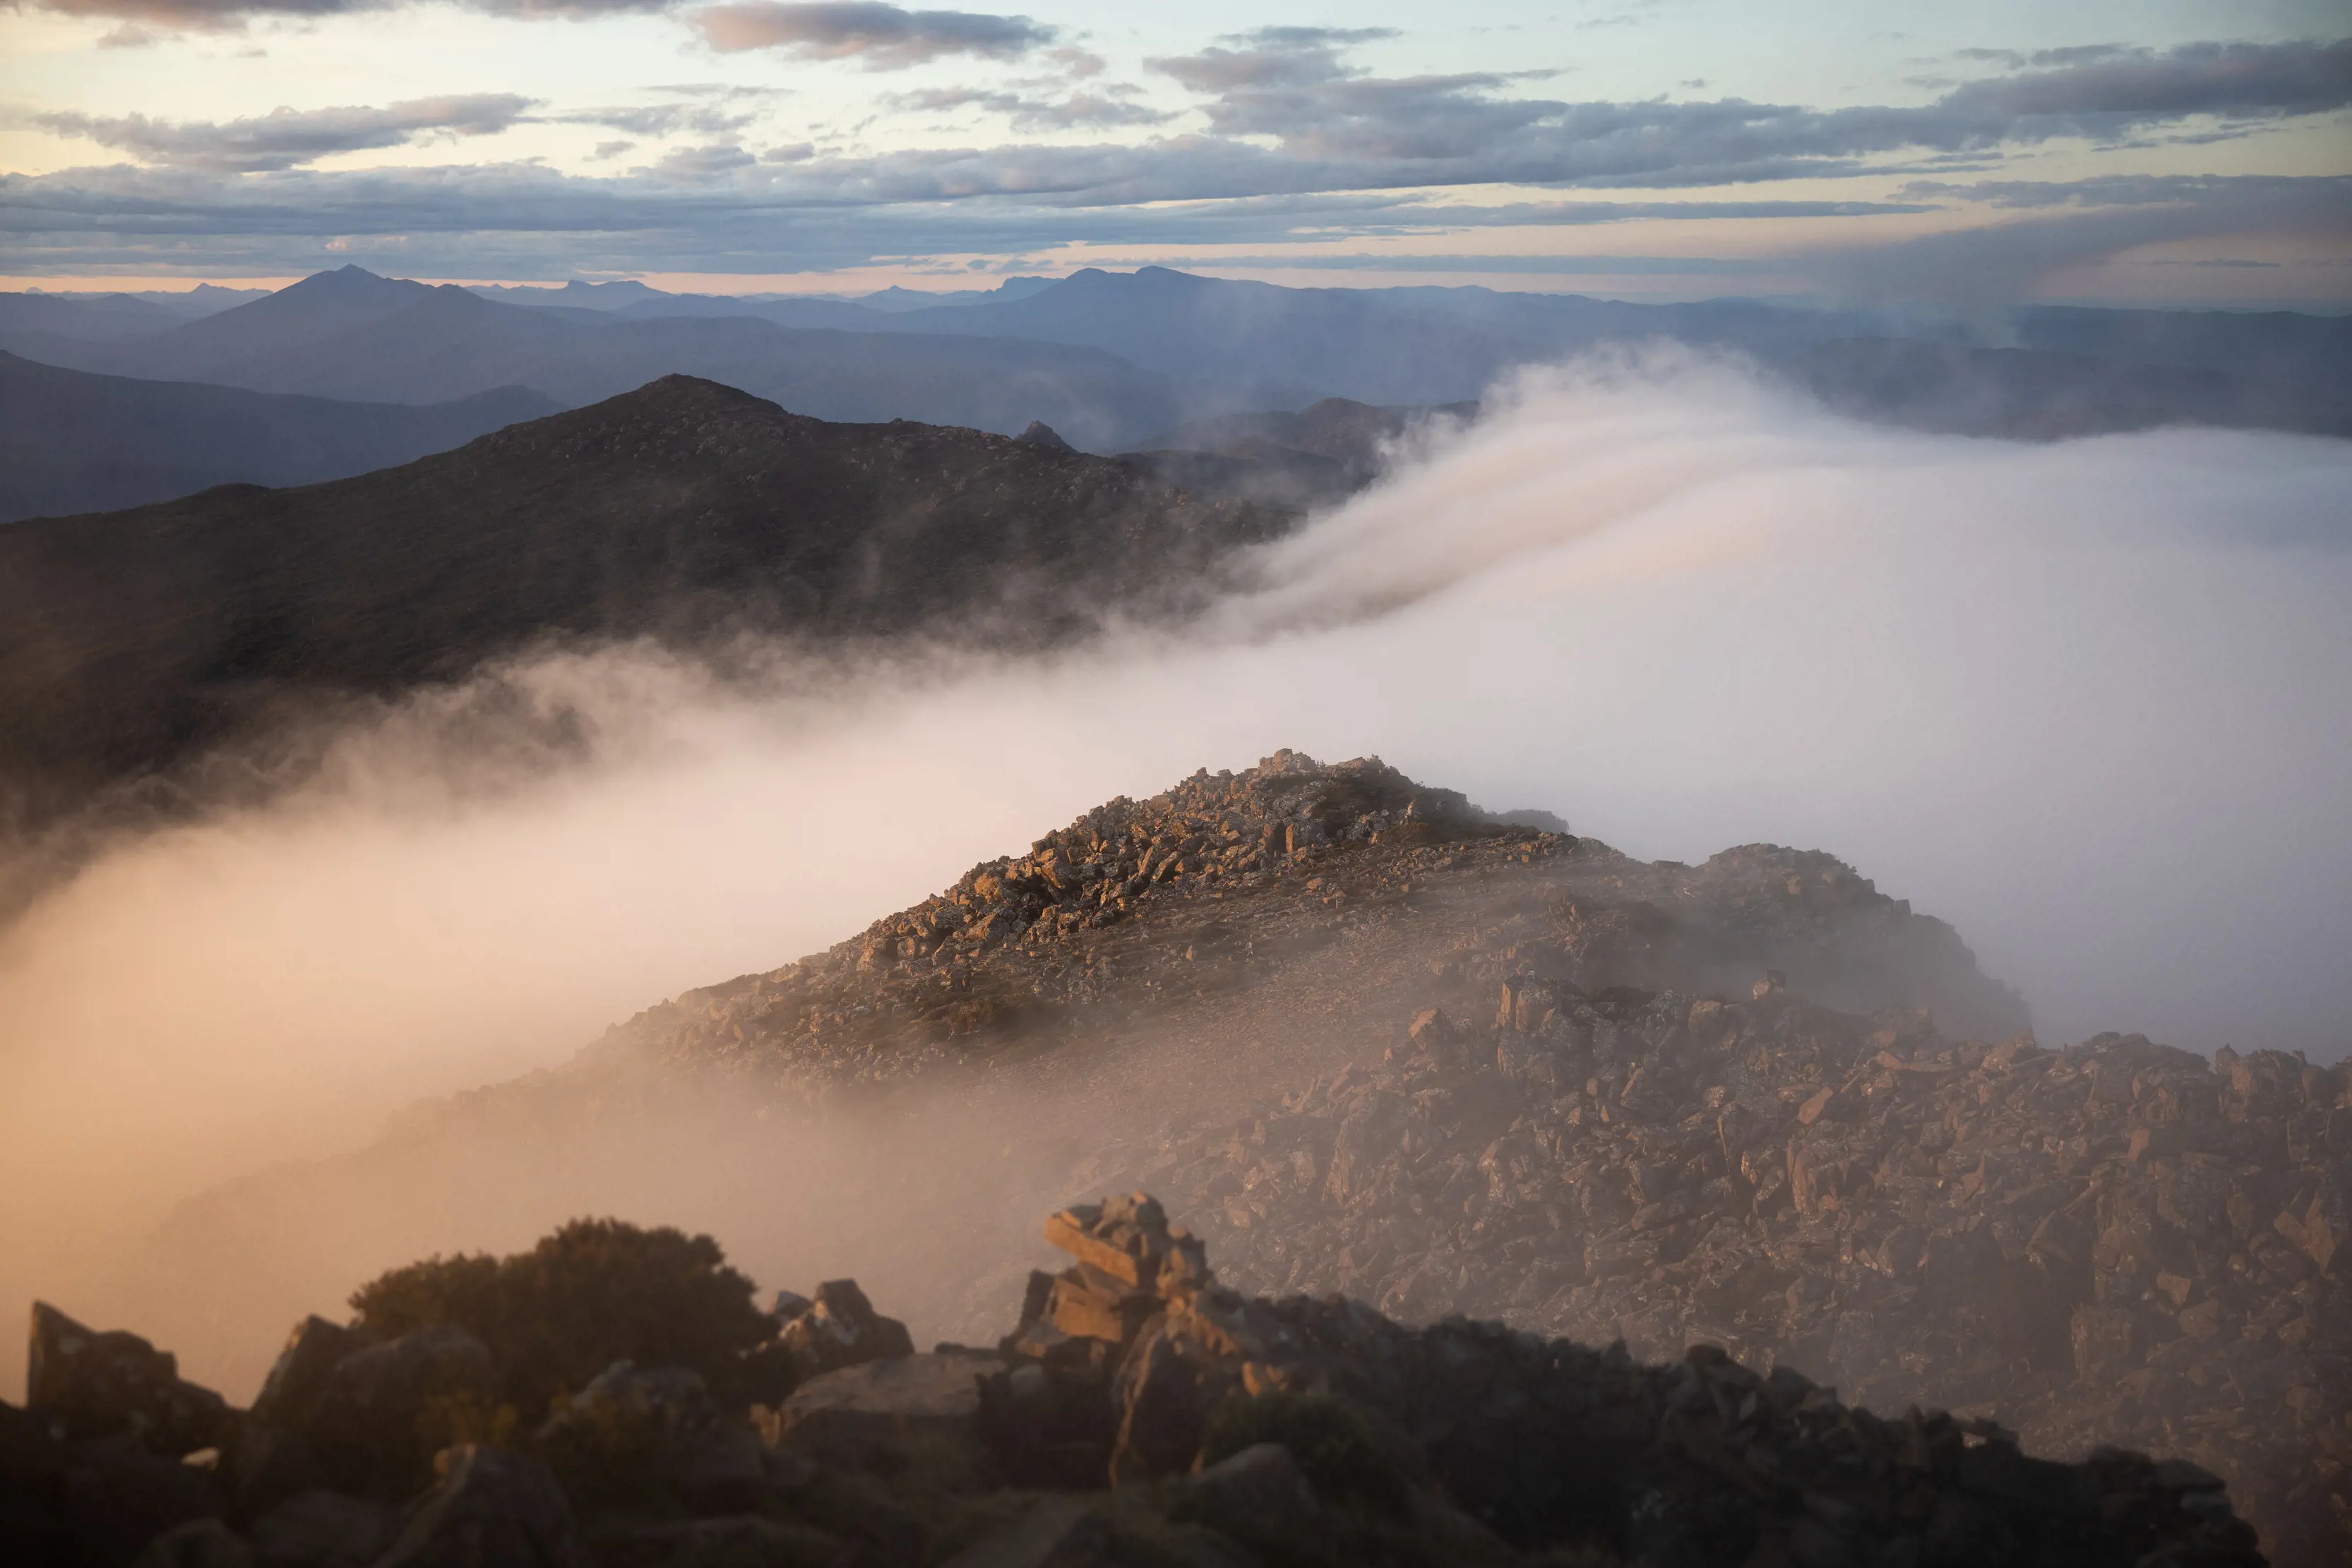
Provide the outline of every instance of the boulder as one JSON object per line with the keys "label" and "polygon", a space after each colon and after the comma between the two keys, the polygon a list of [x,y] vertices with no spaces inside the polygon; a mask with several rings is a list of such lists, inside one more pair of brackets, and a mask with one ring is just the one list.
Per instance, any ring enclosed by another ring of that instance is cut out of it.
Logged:
{"label": "boulder", "polygon": [[535,1440],[541,1453],[566,1454],[607,1450],[616,1442],[626,1443],[626,1464],[642,1472],[639,1482],[668,1487],[698,1515],[739,1513],[755,1508],[772,1486],[759,1437],[744,1424],[725,1419],[697,1373],[684,1368],[643,1369],[618,1361],[563,1403],[540,1430]]}
{"label": "boulder", "polygon": [[407,1496],[423,1479],[431,1466],[434,1410],[467,1404],[488,1406],[495,1395],[496,1376],[489,1352],[478,1338],[458,1327],[443,1324],[424,1328],[392,1341],[358,1349],[338,1361],[299,1432],[319,1469],[337,1489],[387,1500]]}
{"label": "boulder", "polygon": [[257,1558],[250,1545],[217,1518],[204,1518],[176,1526],[152,1539],[132,1562],[131,1568],[256,1568]]}
{"label": "boulder", "polygon": [[257,1519],[250,1532],[257,1568],[367,1568],[385,1551],[400,1524],[399,1509],[315,1488],[292,1496]]}
{"label": "boulder", "polygon": [[1321,1558],[1327,1527],[1322,1508],[1295,1457],[1278,1443],[1257,1443],[1185,1479],[1171,1510],[1173,1517],[1199,1521],[1254,1549],[1281,1558]]}
{"label": "boulder", "polygon": [[265,1425],[298,1427],[307,1420],[325,1394],[335,1371],[345,1358],[376,1342],[367,1333],[311,1314],[293,1329],[250,1408],[251,1419]]}
{"label": "boulder", "polygon": [[643,1524],[598,1531],[592,1542],[597,1568],[830,1568],[849,1560],[841,1539],[815,1529],[749,1515]]}
{"label": "boulder", "polygon": [[64,1440],[123,1437],[148,1452],[173,1458],[221,1444],[229,1427],[229,1406],[218,1394],[179,1378],[175,1357],[130,1332],[94,1332],[47,1303],[35,1301],[32,1312],[26,1410]]}
{"label": "boulder", "polygon": [[1112,1484],[1128,1484],[1188,1470],[1200,1451],[1205,1417],[1221,1387],[1214,1387],[1214,1370],[1209,1357],[1199,1353],[1181,1331],[1164,1320],[1135,1344],[1119,1370],[1111,1391],[1118,1425],[1108,1465]]}
{"label": "boulder", "polygon": [[968,1458],[976,1449],[982,1379],[1003,1369],[1003,1358],[991,1353],[944,1351],[873,1362],[828,1373],[801,1386],[779,1410],[776,1424],[779,1439],[799,1448],[862,1465],[874,1463],[877,1455],[903,1455],[919,1450]]}
{"label": "boulder", "polygon": [[87,1566],[126,1564],[157,1537],[181,1525],[226,1517],[229,1500],[209,1469],[101,1441],[79,1445],[65,1463],[42,1479],[41,1490],[58,1500],[63,1523],[73,1542],[71,1561]]}
{"label": "boulder", "polygon": [[812,1304],[787,1322],[778,1340],[802,1383],[838,1369],[913,1354],[913,1340],[902,1322],[879,1315],[853,1279],[821,1283]]}
{"label": "boulder", "polygon": [[588,1568],[564,1494],[544,1466],[528,1457],[484,1446],[466,1445],[444,1450],[436,1459],[436,1483],[410,1506],[392,1543],[376,1563],[375,1568]]}

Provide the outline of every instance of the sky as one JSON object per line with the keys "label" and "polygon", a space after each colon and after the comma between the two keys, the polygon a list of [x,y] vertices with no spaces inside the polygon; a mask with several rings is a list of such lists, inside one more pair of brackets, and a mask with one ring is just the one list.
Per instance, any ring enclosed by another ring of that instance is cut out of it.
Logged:
{"label": "sky", "polygon": [[21,0],[0,13],[0,287],[188,287],[198,281],[275,284],[344,263],[429,280],[548,282],[636,277],[658,286],[739,292],[990,287],[1003,277],[1152,264],[1300,285],[1478,284],[1651,298],[1769,297],[2352,308],[2352,14],[2337,0],[1758,5],[1729,0],[1560,0],[1465,5],[1386,0],[1344,6],[1043,5],[1007,13],[773,0]]}

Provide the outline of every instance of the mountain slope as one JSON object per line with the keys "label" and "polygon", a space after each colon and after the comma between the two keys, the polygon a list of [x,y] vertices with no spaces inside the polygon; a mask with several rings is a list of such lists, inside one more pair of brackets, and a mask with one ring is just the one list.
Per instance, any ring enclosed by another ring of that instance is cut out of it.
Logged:
{"label": "mountain slope", "polygon": [[0,530],[0,704],[13,717],[0,741],[0,777],[37,818],[94,787],[160,766],[235,734],[289,693],[396,693],[420,682],[451,679],[537,638],[656,636],[688,643],[745,627],[810,639],[988,626],[995,637],[1034,641],[1066,633],[1111,603],[1144,610],[1189,594],[1223,550],[1278,530],[1286,517],[1233,503],[1196,503],[1121,464],[964,430],[909,423],[830,425],[713,383],[673,376],[593,407],[508,429],[454,452],[333,484],[273,492],[237,486],[130,512],[16,524]]}
{"label": "mountain slope", "polygon": [[163,500],[231,482],[272,486],[311,484],[390,466],[458,445],[492,430],[556,412],[552,400],[518,387],[502,388],[455,402],[423,406],[356,402],[268,394],[215,385],[137,380],[59,369],[0,352],[0,521],[116,509]]}
{"label": "mountain slope", "polygon": [[[1957,325],[1909,322],[1857,312],[1790,309],[1739,299],[1659,305],[1475,288],[1295,289],[1147,267],[1127,275],[1087,269],[1020,300],[915,312],[899,319],[908,330],[1007,335],[1096,347],[1171,375],[1263,390],[1260,407],[1326,394],[1373,403],[1423,404],[1476,399],[1516,367],[1561,361],[1598,348],[1670,342],[1746,356],[1805,385],[1819,381],[1842,411],[1888,423],[1973,434],[2044,437],[2187,423],[2341,434],[2352,407],[2352,327],[2336,319],[2294,315],[2036,308],[1977,341]],[[1963,366],[1937,361],[1942,351],[1974,359]],[[1865,383],[1892,396],[1853,395]]]}
{"label": "mountain slope", "polygon": [[1160,434],[1126,455],[1172,483],[1202,494],[1238,497],[1299,510],[1337,502],[1369,485],[1388,466],[1392,448],[1411,433],[1433,423],[1466,423],[1477,417],[1478,404],[1467,402],[1428,408],[1379,407],[1331,397],[1297,413],[1276,411],[1213,415]]}
{"label": "mountain slope", "polygon": [[163,332],[181,324],[186,317],[165,307],[128,294],[57,295],[0,292],[0,332],[51,333],[68,339],[117,340]]}

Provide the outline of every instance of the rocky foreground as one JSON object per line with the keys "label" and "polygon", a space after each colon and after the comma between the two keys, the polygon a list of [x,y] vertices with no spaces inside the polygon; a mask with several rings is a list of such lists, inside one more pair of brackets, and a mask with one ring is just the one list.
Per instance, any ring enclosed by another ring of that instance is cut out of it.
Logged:
{"label": "rocky foreground", "polygon": [[[27,1406],[0,1406],[0,1539],[12,1563],[247,1565],[951,1564],[958,1568],[1409,1564],[1848,1564],[2253,1565],[2263,1561],[2216,1478],[2192,1464],[2103,1448],[2074,1466],[2028,1457],[1998,1425],[1929,1413],[1882,1419],[1784,1368],[1762,1375],[1705,1346],[1664,1365],[1455,1317],[1416,1331],[1344,1298],[1249,1299],[1216,1281],[1202,1243],[1141,1193],[1057,1212],[1045,1228],[1070,1265],[1031,1277],[1016,1326],[992,1351],[944,1345],[925,1355],[848,1281],[783,1298],[751,1334],[750,1288],[707,1239],[591,1222],[568,1228],[526,1258],[436,1260],[386,1276],[356,1295],[357,1322],[299,1323],[251,1410],[180,1380],[173,1358],[128,1333],[94,1333],[47,1306],[36,1306]],[[586,1377],[582,1354],[663,1343],[685,1365],[615,1361]],[[521,1402],[553,1386],[545,1417],[524,1417]]]}

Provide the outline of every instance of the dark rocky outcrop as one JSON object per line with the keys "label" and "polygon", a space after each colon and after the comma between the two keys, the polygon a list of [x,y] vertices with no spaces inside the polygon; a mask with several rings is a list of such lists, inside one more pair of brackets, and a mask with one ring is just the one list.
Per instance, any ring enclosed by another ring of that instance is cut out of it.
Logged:
{"label": "dark rocky outcrop", "polygon": [[[373,1469],[256,1510],[228,1508],[205,1470],[139,1448],[140,1433],[70,1442],[0,1406],[0,1485],[12,1561],[226,1568],[363,1563],[377,1568],[579,1568],[656,1563],[1189,1565],[1199,1568],[1639,1563],[1698,1568],[1721,1563],[2144,1565],[2252,1568],[2263,1561],[2216,1478],[2194,1465],[2105,1448],[2073,1466],[2031,1458],[1997,1425],[1918,1411],[1882,1419],[1784,1368],[1762,1376],[1709,1345],[1662,1364],[1458,1317],[1414,1330],[1343,1297],[1249,1298],[1218,1281],[1202,1244],[1142,1192],[1061,1210],[1045,1228],[1071,1265],[1027,1293],[1022,1321],[996,1349],[889,1354],[816,1376],[779,1408],[721,1409],[690,1370],[614,1365],[567,1397],[537,1432],[449,1442],[421,1478],[404,1469],[416,1412],[391,1397],[366,1406]],[[346,1386],[412,1386],[415,1366],[477,1356],[429,1331],[351,1350],[331,1368],[320,1412]],[[306,1329],[289,1349],[322,1360],[325,1337]]]}
{"label": "dark rocky outcrop", "polygon": [[46,1302],[33,1304],[27,1379],[26,1412],[57,1437],[70,1441],[117,1437],[142,1450],[173,1458],[221,1443],[227,1432],[227,1404],[218,1394],[179,1378],[175,1358],[129,1332],[93,1332]]}

